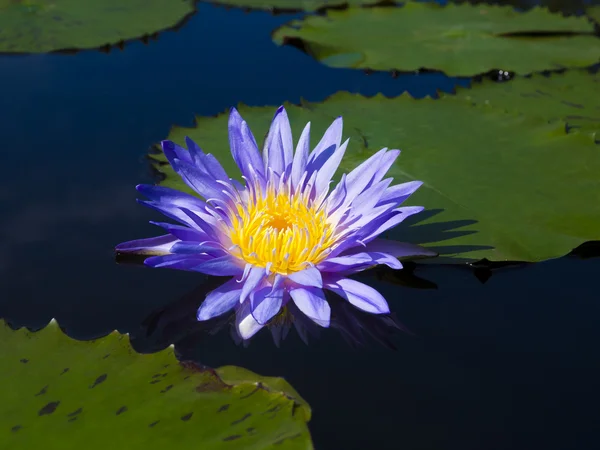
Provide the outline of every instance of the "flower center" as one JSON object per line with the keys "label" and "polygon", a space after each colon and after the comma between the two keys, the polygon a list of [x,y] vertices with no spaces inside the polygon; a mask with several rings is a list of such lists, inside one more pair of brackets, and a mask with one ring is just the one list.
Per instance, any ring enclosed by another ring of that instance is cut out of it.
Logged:
{"label": "flower center", "polygon": [[265,195],[258,195],[256,199],[250,199],[247,205],[237,205],[238,216],[233,219],[230,234],[231,241],[236,248],[236,256],[253,265],[260,267],[268,267],[270,271],[285,275],[305,269],[312,264],[316,264],[325,258],[335,242],[332,226],[328,224],[325,211],[310,206],[303,196],[292,196],[285,192],[277,194],[270,188]]}

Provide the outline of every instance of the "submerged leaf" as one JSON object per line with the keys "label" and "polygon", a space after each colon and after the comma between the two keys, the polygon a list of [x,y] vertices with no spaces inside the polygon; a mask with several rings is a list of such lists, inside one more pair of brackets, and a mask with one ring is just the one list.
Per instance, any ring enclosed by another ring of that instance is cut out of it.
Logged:
{"label": "submerged leaf", "polygon": [[4,322],[0,323],[0,396],[2,400],[0,407],[0,440],[7,449],[104,449],[108,447],[146,450],[176,447],[180,449],[264,449],[268,448],[311,449],[312,445],[306,423],[310,418],[310,408],[282,378],[262,377],[240,368],[228,366],[213,370],[190,363],[179,363],[174,356],[172,347],[156,354],[144,355],[135,353],[130,347],[128,338],[116,332],[98,340],[83,342],[70,339],[60,330],[56,322],[52,322],[41,331],[11,330]]}
{"label": "submerged leaf", "polygon": [[274,32],[273,39],[278,44],[293,44],[302,48],[316,59],[331,67],[346,67],[387,71],[413,71],[425,68],[440,70],[452,76],[469,76],[495,69],[503,69],[523,74],[550,69],[588,66],[600,61],[600,40],[592,34],[594,27],[585,17],[564,17],[539,6],[521,14],[509,6],[452,4],[443,7],[434,2],[423,3],[409,2],[401,8],[349,8],[345,10],[329,10],[325,16],[310,15],[283,26]]}

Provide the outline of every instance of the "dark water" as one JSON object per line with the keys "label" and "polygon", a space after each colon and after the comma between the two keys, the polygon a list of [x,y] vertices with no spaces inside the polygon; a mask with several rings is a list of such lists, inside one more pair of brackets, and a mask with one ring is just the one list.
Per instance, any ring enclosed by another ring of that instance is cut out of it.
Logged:
{"label": "dark water", "polygon": [[[136,204],[134,184],[153,181],[144,156],[149,146],[165,137],[172,124],[191,125],[194,114],[214,115],[239,102],[255,105],[276,105],[286,101],[319,101],[339,90],[393,96],[407,90],[419,97],[468,82],[434,74],[392,76],[326,68],[294,49],[276,47],[270,42],[269,31],[291,18],[201,5],[198,12],[181,31],[164,33],[148,46],[138,42],[108,54],[87,51],[74,55],[0,56],[2,163],[0,239],[0,316],[17,326],[42,326],[54,316],[74,338],[87,339],[115,330],[132,333],[137,350],[151,351],[167,344],[159,335],[184,338],[179,349],[184,357],[192,357],[208,365],[237,364],[265,375],[283,375],[311,404],[314,415],[310,426],[317,449],[558,449],[598,449],[600,360],[598,356],[600,307],[597,282],[600,260],[569,257],[530,266],[497,270],[484,284],[467,267],[416,267],[412,283],[426,289],[404,286],[371,273],[364,276],[387,297],[394,313],[414,334],[397,333],[392,339],[396,351],[374,343],[359,349],[350,348],[337,331],[327,330],[307,347],[294,333],[277,349],[266,330],[246,348],[234,344],[226,330],[212,336],[196,331],[185,339],[189,316],[184,316],[200,301],[204,280],[200,275],[114,264],[113,248],[116,243],[157,233],[147,220],[160,220],[158,215]],[[167,306],[165,314],[146,317]]]}

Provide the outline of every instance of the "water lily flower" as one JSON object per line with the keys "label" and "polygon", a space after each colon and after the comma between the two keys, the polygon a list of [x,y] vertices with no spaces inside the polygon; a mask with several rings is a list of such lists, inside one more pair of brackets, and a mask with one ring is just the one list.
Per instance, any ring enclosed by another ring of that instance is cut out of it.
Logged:
{"label": "water lily flower", "polygon": [[294,150],[290,124],[285,109],[281,106],[276,112],[265,141],[262,154],[247,124],[234,107],[230,111],[228,130],[232,156],[241,172],[243,183],[230,178],[214,155],[204,153],[196,143],[186,137],[187,150],[170,141],[162,141],[162,149],[170,164],[197,196],[160,186],[140,185],[136,188],[149,199],[140,203],[159,211],[180,224],[151,222],[168,231],[166,235],[122,243],[116,247],[116,252],[146,254],[145,265],[200,272],[205,274],[234,277],[209,293],[198,310],[197,317],[201,322],[235,309],[237,331],[242,339],[248,339],[273,318],[290,302],[317,325],[329,327],[331,310],[324,294],[324,289],[334,292],[356,307],[370,313],[384,314],[389,312],[388,303],[378,291],[347,276],[379,264],[401,270],[401,258],[436,256],[434,252],[415,245],[380,239],[379,235],[424,208],[415,206],[399,207],[422,183],[417,180],[391,186],[392,178],[383,178],[401,151],[383,148],[349,173],[342,175],[338,184],[331,190],[332,179],[346,151],[348,140],[342,143],[342,117],[335,119],[316,146],[310,151],[310,123],[306,125]]}

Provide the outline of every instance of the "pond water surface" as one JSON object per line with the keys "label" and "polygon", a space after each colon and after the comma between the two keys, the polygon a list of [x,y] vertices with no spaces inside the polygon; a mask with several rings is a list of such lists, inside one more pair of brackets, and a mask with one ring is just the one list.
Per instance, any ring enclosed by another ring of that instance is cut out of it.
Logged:
{"label": "pond water surface", "polygon": [[16,326],[40,327],[55,317],[70,336],[84,340],[116,330],[131,333],[136,349],[147,352],[163,348],[174,339],[182,356],[210,366],[236,364],[262,374],[284,376],[312,406],[313,418],[309,424],[316,449],[561,449],[598,449],[600,308],[598,286],[600,259],[571,256],[534,265],[497,269],[492,274],[463,267],[419,266],[401,282],[377,271],[363,276],[388,299],[391,309],[412,334],[398,332],[389,339],[395,350],[371,341],[357,349],[347,344],[336,330],[326,330],[307,347],[293,331],[278,349],[265,329],[247,348],[235,344],[226,330],[209,336],[189,320],[205,289],[205,279],[196,274],[115,264],[112,247],[122,241],[156,234],[148,220],[162,220],[157,214],[136,204],[135,184],[154,181],[145,154],[151,145],[166,137],[172,124],[191,126],[194,115],[215,115],[240,102],[252,105],[278,105],[285,101],[319,101],[339,90],[393,96],[406,90],[419,97],[469,83],[437,74],[392,76],[326,68],[295,49],[276,47],[270,40],[270,30],[295,16],[231,10],[204,4],[181,30],[162,33],[156,42],[128,44],[123,51],[0,57],[2,162],[0,241],[0,316]]}

